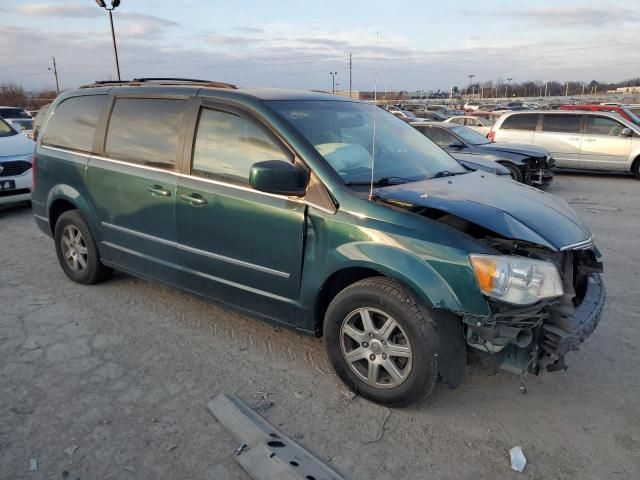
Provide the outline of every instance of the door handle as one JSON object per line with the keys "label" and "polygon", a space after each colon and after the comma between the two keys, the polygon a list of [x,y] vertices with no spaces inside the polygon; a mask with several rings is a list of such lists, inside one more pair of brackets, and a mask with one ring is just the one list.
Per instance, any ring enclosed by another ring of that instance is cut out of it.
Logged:
{"label": "door handle", "polygon": [[585,138],[584,141],[587,142],[594,142],[597,140],[593,138]]}
{"label": "door handle", "polygon": [[569,137],[569,140],[575,141],[579,141],[580,139],[580,137]]}
{"label": "door handle", "polygon": [[163,188],[162,186],[158,185],[152,185],[147,188],[147,191],[151,193],[154,196],[166,197],[170,197],[171,196],[171,192],[170,191]]}
{"label": "door handle", "polygon": [[180,199],[194,206],[198,207],[207,204],[207,200],[196,194],[180,194]]}

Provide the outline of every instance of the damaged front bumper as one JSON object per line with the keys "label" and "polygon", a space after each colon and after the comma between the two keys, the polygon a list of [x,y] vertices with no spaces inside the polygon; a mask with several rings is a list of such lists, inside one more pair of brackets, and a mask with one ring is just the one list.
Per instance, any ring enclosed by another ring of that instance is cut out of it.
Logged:
{"label": "damaged front bumper", "polygon": [[579,303],[569,310],[560,301],[543,303],[528,307],[502,306],[489,317],[463,317],[467,327],[467,344],[476,349],[495,355],[501,368],[519,374],[530,372],[537,374],[542,369],[549,371],[566,369],[564,358],[567,353],[578,349],[580,345],[596,328],[601,318],[605,303],[606,292],[603,280],[599,273],[590,273],[586,278],[584,293]]}

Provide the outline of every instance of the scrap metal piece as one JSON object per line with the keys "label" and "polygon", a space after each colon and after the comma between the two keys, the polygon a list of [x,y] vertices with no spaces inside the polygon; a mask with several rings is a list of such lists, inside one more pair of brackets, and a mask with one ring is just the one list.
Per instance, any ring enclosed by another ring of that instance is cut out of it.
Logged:
{"label": "scrap metal piece", "polygon": [[208,410],[223,426],[232,436],[237,443],[246,444],[246,448],[234,456],[239,465],[255,480],[305,480],[309,479],[320,480],[344,480],[341,476],[326,464],[275,428],[234,395],[221,394],[207,404]]}

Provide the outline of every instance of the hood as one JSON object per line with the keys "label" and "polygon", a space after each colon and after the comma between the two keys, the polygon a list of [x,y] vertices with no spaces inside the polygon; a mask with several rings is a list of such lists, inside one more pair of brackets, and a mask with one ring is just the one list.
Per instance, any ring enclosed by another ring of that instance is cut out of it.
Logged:
{"label": "hood", "polygon": [[376,189],[373,194],[381,200],[393,200],[434,209],[456,216],[481,226],[506,238],[530,242],[558,250],[563,247],[585,241],[591,237],[591,233],[568,204],[555,196],[531,187],[480,172],[409,183]]}
{"label": "hood", "polygon": [[0,137],[0,157],[4,157],[25,156],[33,153],[35,148],[35,143],[24,135],[19,133],[18,134],[6,137]]}
{"label": "hood", "polygon": [[545,149],[537,146],[524,144],[498,143],[489,143],[481,145],[481,147],[497,152],[505,152],[537,157],[545,157],[550,153]]}
{"label": "hood", "polygon": [[453,152],[449,152],[454,158],[464,166],[472,170],[480,170],[497,175],[509,175],[509,170],[495,161],[494,159],[498,159],[499,157],[489,154],[472,154]]}

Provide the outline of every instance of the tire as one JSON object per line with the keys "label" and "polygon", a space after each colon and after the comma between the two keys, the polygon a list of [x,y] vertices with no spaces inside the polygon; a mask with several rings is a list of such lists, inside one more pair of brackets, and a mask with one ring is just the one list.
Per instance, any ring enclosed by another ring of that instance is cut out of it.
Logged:
{"label": "tire", "polygon": [[92,235],[86,222],[78,210],[70,210],[63,213],[57,220],[54,231],[54,237],[57,257],[64,272],[72,281],[87,285],[97,283],[105,279],[112,273],[112,269],[105,266],[101,263],[99,253]]}
{"label": "tire", "polygon": [[520,183],[522,183],[523,179],[523,175],[521,170],[514,164],[509,162],[505,162],[500,165],[502,165],[509,170],[512,179]]}
{"label": "tire", "polygon": [[[436,321],[437,312],[419,305],[413,297],[396,282],[385,277],[372,277],[360,281],[344,289],[333,299],[326,312],[324,323],[325,340],[328,356],[339,378],[354,392],[371,401],[393,407],[401,407],[413,404],[428,396],[432,391],[438,379],[438,361],[437,349],[434,345],[436,335],[432,335]],[[370,318],[373,329],[365,327],[365,315]],[[395,377],[390,373],[393,368],[390,363],[396,367]],[[347,361],[347,355],[351,355],[353,360]],[[390,324],[389,320],[394,321],[396,325]],[[385,327],[392,329],[384,332]]]}
{"label": "tire", "polygon": [[640,158],[639,156],[634,162],[631,170],[634,175],[636,179],[640,180]]}

